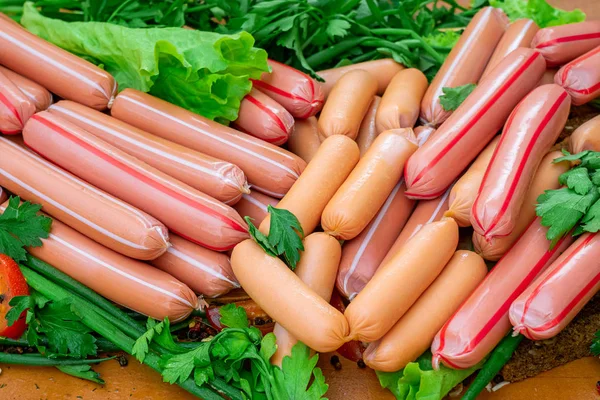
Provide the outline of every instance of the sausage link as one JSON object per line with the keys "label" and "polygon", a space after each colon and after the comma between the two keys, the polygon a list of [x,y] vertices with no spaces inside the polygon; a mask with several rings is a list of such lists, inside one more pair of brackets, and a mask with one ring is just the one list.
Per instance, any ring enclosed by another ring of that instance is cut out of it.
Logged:
{"label": "sausage link", "polygon": [[431,136],[432,136],[436,129],[430,126],[424,125],[422,125],[415,128],[414,131],[417,138],[417,141],[420,148]]}
{"label": "sausage link", "polygon": [[253,136],[278,146],[283,144],[287,141],[294,124],[294,117],[280,104],[265,94],[255,88],[250,93],[246,95],[241,102],[237,119],[233,124],[240,130]]}
{"label": "sausage link", "polygon": [[408,363],[412,362],[429,348],[434,337],[439,330],[484,278],[487,272],[487,268],[482,258],[475,253],[468,251],[458,250],[453,256],[441,273],[419,298],[403,317],[379,340],[370,344],[364,354],[364,361],[370,367],[378,371],[395,372],[405,367]]}
{"label": "sausage link", "polygon": [[453,112],[443,110],[439,100],[443,93],[442,88],[447,87],[452,88],[478,82],[496,46],[501,39],[508,25],[508,19],[502,10],[490,7],[485,7],[476,14],[461,35],[459,40],[451,51],[425,93],[421,105],[420,119],[423,123],[435,127],[440,126]]}
{"label": "sausage link", "polygon": [[548,67],[556,67],[567,63],[600,45],[600,20],[592,20],[583,22],[549,27],[540,29],[532,41],[531,46],[540,52],[545,57]]}
{"label": "sausage link", "polygon": [[280,104],[295,117],[304,119],[313,116],[320,111],[323,106],[324,98],[320,85],[310,77],[304,73],[289,66],[272,60],[267,60],[272,72],[263,74],[260,80],[252,80],[254,86]]}
{"label": "sausage link", "polygon": [[376,272],[387,253],[402,230],[416,203],[404,196],[405,186],[402,179],[394,188],[377,214],[365,229],[355,238],[345,243],[342,249],[342,256],[337,277],[337,286],[341,294],[351,300],[362,290]]}
{"label": "sausage link", "polygon": [[550,243],[546,238],[547,229],[536,219],[504,257],[500,260],[482,282],[436,335],[431,347],[434,368],[439,368],[440,361],[450,368],[460,369],[472,367],[478,363],[499,343],[509,330],[511,326],[508,315],[510,305],[532,282],[546,268],[568,247],[572,240],[570,234],[563,238],[553,249],[549,250]]}
{"label": "sausage link", "polygon": [[510,54],[487,76],[458,108],[415,153],[408,162],[405,169],[408,196],[417,199],[430,199],[441,195],[447,188],[480,152],[501,128],[512,110],[522,98],[533,89],[545,71],[545,62],[542,56],[534,50],[521,48]]}
{"label": "sausage link", "polygon": [[459,178],[450,191],[449,200],[449,209],[444,216],[453,218],[460,227],[467,227],[471,226],[470,218],[472,207],[484,176],[499,141],[500,137],[498,136],[491,142],[487,146],[463,175]]}
{"label": "sausage link", "polygon": [[556,84],[560,85],[568,92],[572,99],[572,103],[577,106],[585,104],[599,97],[600,95],[600,68],[597,67],[600,65],[600,44],[599,46],[562,67],[555,76],[554,80]]}
{"label": "sausage link", "polygon": [[5,202],[8,198],[8,194],[7,194],[6,190],[1,187],[0,188],[0,204]]}
{"label": "sausage link", "polygon": [[36,36],[8,18],[0,18],[0,64],[27,78],[32,80],[52,92],[63,98],[75,101],[90,107],[101,110],[109,108],[118,88],[116,82],[110,74],[89,62],[58,47]]}
{"label": "sausage link", "polygon": [[532,19],[519,19],[509,25],[508,28],[497,45],[492,56],[486,66],[481,78],[482,79],[487,75],[510,53],[520,47],[524,47],[529,48],[534,37],[540,28]]}
{"label": "sausage link", "polygon": [[212,298],[228,293],[232,289],[240,287],[232,271],[228,255],[204,248],[171,233],[170,238],[171,245],[166,253],[151,262],[152,265],[171,275],[190,287],[194,291],[207,297]]}
{"label": "sausage link", "polygon": [[406,161],[417,148],[416,142],[412,128],[386,131],[380,134],[373,144],[326,206],[321,217],[321,224],[324,231],[339,239],[349,240],[357,237],[375,216],[401,178],[404,165]]}
{"label": "sausage link", "polygon": [[318,125],[317,118],[313,116],[306,119],[297,119],[287,142],[287,146],[290,151],[301,158],[307,163],[309,163],[316,153],[321,143],[318,133]]}
{"label": "sausage link", "polygon": [[377,131],[375,117],[376,119],[376,114],[381,101],[381,97],[375,95],[369,107],[369,110],[361,122],[356,140],[357,144],[358,144],[361,157],[365,155],[368,149],[372,144],[376,138],[379,132]]}
{"label": "sausage link", "polygon": [[285,150],[207,119],[174,105],[147,94],[131,89],[126,89],[118,95],[111,110],[113,116],[140,129],[194,150],[231,163],[241,168],[254,188],[274,197],[283,197],[298,177],[306,165],[302,159]]}
{"label": "sausage link", "polygon": [[511,247],[518,239],[536,217],[535,209],[537,202],[537,198],[547,190],[559,189],[560,185],[558,181],[559,176],[570,168],[570,162],[553,163],[553,160],[562,156],[561,151],[555,151],[546,155],[542,160],[536,172],[530,187],[528,189],[522,206],[519,212],[516,224],[510,235],[502,237],[496,237],[490,243],[482,236],[474,232],[472,239],[475,249],[485,260],[495,261],[499,260]]}
{"label": "sausage link", "polygon": [[30,101],[35,105],[36,111],[42,111],[47,109],[52,104],[53,98],[51,93],[43,87],[35,82],[16,73],[7,68],[0,66],[0,72],[7,76]]}
{"label": "sausage link", "polygon": [[540,162],[555,143],[563,129],[568,118],[571,103],[567,92],[559,86],[555,84],[538,87],[523,99],[510,115],[482,181],[472,208],[470,220],[475,231],[489,241],[496,237],[507,237],[514,229],[528,189],[532,182]]}
{"label": "sausage link", "polygon": [[149,215],[106,193],[48,162],[32,152],[5,138],[0,137],[0,185],[25,200],[41,204],[45,212],[99,243],[117,252],[136,259],[148,260],[156,258],[165,252],[168,246],[168,231],[164,225]]}
{"label": "sausage link", "polygon": [[578,153],[585,150],[600,151],[600,114],[579,126],[572,134],[569,138],[569,149],[571,153]]}
{"label": "sausage link", "polygon": [[240,216],[244,217],[248,216],[253,220],[255,224],[259,221],[263,221],[268,215],[268,205],[276,207],[279,202],[280,201],[256,191],[252,191],[251,193],[243,195],[239,202],[234,205],[234,208]]}
{"label": "sausage link", "polygon": [[[383,337],[417,300],[425,290],[437,277],[455,252],[458,242],[458,227],[453,219],[444,219],[427,225],[411,239],[388,262],[381,266],[371,280],[349,305],[344,314],[350,326],[350,340],[355,339],[366,342],[372,342]],[[431,247],[435,242],[435,252]]]}
{"label": "sausage link", "polygon": [[13,81],[9,79],[7,75],[0,71],[0,133],[8,135],[14,135],[20,133],[28,119],[35,113],[36,109],[34,104],[18,87]]}
{"label": "sausage link", "polygon": [[369,110],[369,106],[377,89],[377,84],[376,80],[370,73],[363,70],[354,70],[343,75],[338,81],[332,90],[323,108],[318,120],[318,129],[321,140],[333,135],[345,135],[352,139],[356,139],[362,121]]}
{"label": "sausage link", "polygon": [[377,131],[380,132],[391,129],[404,128],[413,128],[419,116],[420,107],[421,101],[428,86],[428,81],[425,75],[419,69],[411,68],[400,71],[396,74],[388,86],[382,98],[381,103],[377,111],[376,120]]}
{"label": "sausage link", "polygon": [[213,158],[143,131],[98,111],[70,101],[61,101],[48,108],[49,112],[76,125],[130,155],[135,157],[160,171],[181,181],[204,193],[228,204],[234,204],[240,199],[243,193],[249,192],[245,176],[241,169],[230,163]]}
{"label": "sausage link", "polygon": [[[317,152],[300,177],[278,204],[278,208],[288,210],[298,218],[305,235],[311,234],[319,224],[322,215],[326,207],[349,175],[359,160],[359,150],[355,142],[347,137],[340,135],[336,135],[323,141]],[[270,219],[268,215],[261,223],[259,229],[265,234],[269,233]]]}
{"label": "sausage link", "polygon": [[215,250],[224,251],[232,248],[248,236],[246,224],[232,208],[168,176],[96,137],[90,133],[56,116],[45,111],[35,115],[26,126],[23,134],[26,145],[39,154],[77,176],[159,219],[172,231],[196,243]]}
{"label": "sausage link", "polygon": [[[303,282],[319,296],[329,303],[331,298],[341,254],[341,247],[339,242],[332,237],[322,232],[318,232],[307,236],[304,241],[304,251],[302,252],[300,260],[295,271],[299,279]],[[285,356],[291,355],[292,348],[297,342],[296,338],[278,323],[275,323],[274,331],[277,341],[277,350],[270,360],[272,364],[281,366],[282,361]]]}
{"label": "sausage link", "polygon": [[[335,350],[348,340],[349,327],[344,315],[333,307],[313,290],[309,287],[278,258],[269,256],[253,241],[249,239],[242,242],[235,247],[232,254],[231,261],[234,273],[242,287],[255,302],[271,317],[297,339],[316,351],[321,352],[327,352]],[[257,274],[257,267],[262,273]]]}
{"label": "sausage link", "polygon": [[514,332],[522,334],[531,340],[540,340],[549,339],[555,336],[567,326],[585,305],[600,289],[600,264],[598,260],[600,256],[600,236],[595,233],[586,233],[580,237],[541,275],[512,303],[509,313],[510,321],[514,327]]}

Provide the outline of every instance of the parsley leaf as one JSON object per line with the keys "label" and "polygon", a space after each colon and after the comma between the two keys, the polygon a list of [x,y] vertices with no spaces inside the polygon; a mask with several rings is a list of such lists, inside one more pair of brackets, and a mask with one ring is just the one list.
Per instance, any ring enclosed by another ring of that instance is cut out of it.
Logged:
{"label": "parsley leaf", "polygon": [[592,342],[591,349],[592,354],[595,356],[599,356],[600,354],[600,331],[596,332],[595,336]]}
{"label": "parsley leaf", "polygon": [[246,215],[245,219],[248,225],[249,229],[249,234],[258,245],[269,255],[275,257],[277,256],[276,250],[270,243],[267,237],[261,232],[258,229],[252,222],[252,219]]}
{"label": "parsley leaf", "polygon": [[40,239],[47,238],[51,227],[52,219],[48,217],[36,214],[41,210],[41,206],[27,202],[21,202],[19,197],[11,197],[8,206],[0,216],[0,254],[5,254],[12,258],[17,262],[26,260],[26,252],[24,248],[28,246],[37,247],[43,245]]}
{"label": "parsley leaf", "polygon": [[268,239],[269,243],[274,247],[278,255],[283,255],[285,260],[292,270],[294,270],[300,258],[299,251],[305,250],[301,239],[305,236],[303,230],[297,218],[288,210],[275,208],[269,205],[268,210],[270,214],[270,229]]}
{"label": "parsley leaf", "polygon": [[142,364],[144,360],[149,351],[149,345],[153,339],[155,334],[160,334],[163,330],[165,326],[165,320],[168,324],[168,318],[158,324],[156,320],[148,318],[146,326],[147,330],[143,335],[136,340],[132,349],[132,355]]}
{"label": "parsley leaf", "polygon": [[[295,400],[318,400],[323,398],[328,388],[320,368],[315,368],[318,361],[318,355],[310,356],[310,349],[299,341],[292,349],[291,356],[284,357],[281,369],[277,368],[274,369],[278,395],[276,398]],[[314,381],[310,381],[314,375]]]}
{"label": "parsley leaf", "polygon": [[221,307],[219,310],[221,316],[220,320],[221,324],[227,327],[234,328],[248,328],[249,324],[246,311],[243,307],[237,307],[234,303],[230,303]]}
{"label": "parsley leaf", "polygon": [[333,38],[338,37],[343,38],[348,34],[348,30],[352,27],[348,21],[341,19],[331,19],[328,23],[326,31],[329,37]]}
{"label": "parsley leaf", "polygon": [[100,378],[100,374],[91,369],[90,365],[68,365],[66,366],[56,366],[60,371],[67,374],[78,378],[88,380],[102,385],[106,384],[104,380]]}
{"label": "parsley leaf", "polygon": [[568,151],[566,149],[562,149],[563,157],[560,157],[553,160],[553,163],[559,163],[565,161],[578,161],[580,160],[590,152],[590,151],[587,150],[579,153],[573,154],[572,154]]}
{"label": "parsley leaf", "polygon": [[454,88],[446,87],[442,88],[443,95],[439,97],[441,106],[447,111],[453,111],[457,109],[472,92],[476,88],[476,84],[468,84],[460,86]]}
{"label": "parsley leaf", "polygon": [[569,188],[574,190],[577,194],[584,195],[588,193],[594,186],[589,176],[587,168],[583,167],[578,167],[568,171],[564,173],[559,176],[559,184],[565,185]]}
{"label": "parsley leaf", "polygon": [[7,322],[7,326],[12,326],[20,317],[25,311],[31,307],[32,300],[30,296],[15,296],[10,300],[9,305],[11,306],[10,310],[6,313],[5,318]]}
{"label": "parsley leaf", "polygon": [[581,221],[581,227],[582,231],[594,233],[600,231],[600,201],[596,201],[589,209]]}

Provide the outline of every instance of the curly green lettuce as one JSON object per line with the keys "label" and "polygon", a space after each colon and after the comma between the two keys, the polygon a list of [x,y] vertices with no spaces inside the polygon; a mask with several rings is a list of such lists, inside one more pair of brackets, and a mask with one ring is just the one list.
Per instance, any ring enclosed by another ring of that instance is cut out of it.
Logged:
{"label": "curly green lettuce", "polygon": [[555,8],[548,4],[546,0],[488,0],[491,6],[503,9],[509,17],[511,21],[521,18],[528,18],[534,20],[541,28],[579,22],[585,21],[586,14],[579,9],[571,11],[567,11],[557,8]]}
{"label": "curly green lettuce", "polygon": [[146,92],[209,118],[224,121],[236,120],[241,99],[251,90],[250,78],[256,79],[269,69],[267,62],[267,53],[261,49],[254,48],[254,38],[246,32],[233,35],[228,35],[177,28],[159,28],[137,29],[103,22],[67,22],[42,16],[29,1],[25,6],[21,22],[28,30],[66,50],[102,65],[117,80],[120,89],[133,88]]}

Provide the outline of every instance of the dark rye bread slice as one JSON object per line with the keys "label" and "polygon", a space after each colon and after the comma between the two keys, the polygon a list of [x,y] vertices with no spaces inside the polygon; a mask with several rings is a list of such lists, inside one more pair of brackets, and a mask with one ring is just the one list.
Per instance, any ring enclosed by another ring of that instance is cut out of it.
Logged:
{"label": "dark rye bread slice", "polygon": [[500,374],[506,381],[514,382],[535,376],[540,373],[581,358],[591,355],[590,346],[596,332],[600,330],[600,293],[587,304],[573,321],[558,335],[551,339],[540,341],[523,340],[511,359],[502,370]]}

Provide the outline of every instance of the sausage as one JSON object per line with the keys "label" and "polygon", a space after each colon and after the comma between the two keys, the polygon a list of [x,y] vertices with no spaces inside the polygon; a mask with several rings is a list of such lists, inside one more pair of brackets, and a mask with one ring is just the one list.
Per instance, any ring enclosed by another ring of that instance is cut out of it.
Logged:
{"label": "sausage", "polygon": [[555,76],[554,80],[556,84],[560,85],[568,92],[572,99],[572,103],[577,106],[585,104],[599,97],[600,95],[600,68],[597,67],[600,65],[600,44],[599,46],[562,67]]}
{"label": "sausage", "polygon": [[482,236],[474,232],[472,239],[475,249],[485,260],[495,261],[499,260],[510,248],[518,239],[536,217],[535,209],[537,204],[537,198],[547,190],[559,189],[560,185],[558,179],[561,174],[569,170],[570,166],[570,162],[553,163],[553,160],[562,156],[561,151],[555,151],[546,155],[542,160],[536,172],[530,187],[528,189],[522,206],[519,212],[517,222],[511,234],[507,236],[494,238],[490,243]]}
{"label": "sausage", "polygon": [[378,371],[394,372],[403,368],[410,362],[415,360],[430,347],[432,341],[438,331],[484,278],[487,272],[487,267],[482,258],[475,253],[468,251],[460,250],[455,252],[452,258],[444,268],[441,273],[419,298],[403,317],[379,340],[370,344],[365,351],[363,359],[368,366]]}
{"label": "sausage", "polygon": [[544,269],[550,265],[571,242],[572,238],[568,235],[561,239],[553,249],[549,250],[550,243],[546,238],[547,228],[541,226],[539,218],[532,222],[523,235],[496,265],[477,288],[444,325],[434,339],[431,349],[433,356],[432,362],[435,369],[439,368],[440,362],[451,368],[460,369],[472,367],[478,363],[499,343],[509,330],[511,326],[508,315],[510,305]]}
{"label": "sausage", "polygon": [[482,75],[482,78],[486,76],[494,68],[510,53],[520,47],[531,47],[531,43],[534,37],[540,28],[532,19],[518,19],[509,25],[508,28],[498,43]]}
{"label": "sausage", "polygon": [[212,298],[228,293],[232,289],[241,287],[232,272],[229,257],[225,254],[213,251],[199,246],[176,235],[170,234],[170,240],[171,244],[166,253],[151,262],[152,265],[171,275],[188,286],[197,293]]}
{"label": "sausage", "polygon": [[172,232],[203,246],[215,250],[222,251],[230,249],[248,236],[246,224],[232,208],[176,180],[112,146],[84,130],[54,115],[45,111],[35,115],[25,127],[23,134],[26,145],[37,153],[84,180],[148,213],[163,222]]}
{"label": "sausage", "polygon": [[263,74],[260,80],[252,80],[254,86],[280,104],[295,117],[304,119],[313,116],[320,111],[323,106],[324,98],[320,85],[307,75],[300,71],[287,65],[271,60],[267,60],[272,72]]}
{"label": "sausage", "polygon": [[451,188],[449,188],[443,195],[436,199],[418,202],[416,207],[399,235],[391,247],[380,265],[384,264],[397,253],[404,244],[421,230],[425,226],[430,223],[439,221],[443,218],[444,214],[448,209],[449,205],[448,199]]}
{"label": "sausage", "polygon": [[538,87],[543,85],[552,84],[554,83],[554,77],[558,71],[557,69],[553,69],[547,68],[537,85]]}
{"label": "sausage", "polygon": [[304,161],[291,153],[261,140],[239,132],[152,96],[132,89],[125,89],[117,97],[111,110],[112,116],[143,130],[186,147],[239,166],[244,172],[254,188],[271,196],[280,198],[287,192],[305,167]]}
{"label": "sausage", "polygon": [[485,173],[500,139],[500,135],[490,142],[487,146],[463,175],[459,178],[450,191],[448,202],[450,207],[444,216],[453,218],[460,227],[467,227],[471,226],[470,218],[471,214],[471,210]]}
{"label": "sausage", "polygon": [[26,122],[36,111],[34,103],[9,79],[7,75],[0,71],[0,132],[4,134],[11,135],[17,134],[21,132]]}
{"label": "sausage", "polygon": [[361,70],[354,70],[343,75],[338,81],[332,90],[323,108],[318,120],[318,129],[321,140],[333,135],[345,135],[353,139],[356,139],[362,121],[369,110],[369,106],[373,97],[376,93],[377,85],[376,79],[368,72]]}
{"label": "sausage", "polygon": [[380,134],[373,144],[326,206],[321,217],[321,225],[324,231],[339,239],[349,240],[357,237],[375,216],[401,178],[404,165],[406,161],[417,148],[416,142],[412,128],[385,131]]}
{"label": "sausage", "polygon": [[417,199],[430,199],[441,195],[501,128],[512,110],[522,98],[533,89],[545,71],[545,62],[542,56],[533,49],[520,48],[510,54],[479,84],[471,94],[458,108],[415,153],[408,162],[405,169],[405,176],[408,189],[407,196]]}
{"label": "sausage", "polygon": [[[458,227],[453,219],[445,219],[427,225],[419,232],[387,262],[379,268],[377,272],[364,288],[349,305],[344,314],[350,326],[350,339],[368,342],[372,342],[383,337],[417,300],[425,290],[437,277],[455,252],[458,241]],[[431,247],[435,242],[435,252]]]}
{"label": "sausage", "polygon": [[336,282],[340,293],[351,300],[360,292],[373,276],[404,226],[414,208],[415,202],[404,195],[405,187],[402,179],[394,188],[377,214],[365,229],[355,238],[345,243],[342,249],[342,256]]}
{"label": "sausage", "polygon": [[510,321],[514,327],[514,332],[522,334],[531,340],[542,340],[554,337],[566,327],[586,304],[600,289],[600,264],[598,260],[600,256],[600,236],[595,233],[586,233],[580,237],[541,275],[512,303],[509,313]]}
{"label": "sausage", "polygon": [[[340,260],[341,254],[341,247],[338,241],[325,233],[319,232],[307,236],[304,241],[304,250],[295,271],[298,278],[319,296],[329,303],[334,286],[336,274]],[[291,355],[292,347],[297,343],[297,339],[284,328],[280,324],[276,323],[273,331],[277,340],[277,351],[271,358],[271,363],[280,366],[284,357]]]}
{"label": "sausage", "polygon": [[[110,300],[130,309],[159,320],[167,317],[174,322],[183,320],[194,310],[200,308],[198,299],[190,288],[170,275],[139,261],[128,258],[99,244],[57,220],[54,219],[48,239],[42,239],[43,246],[26,248],[30,254],[53,266],[62,272]],[[0,208],[4,210],[7,204],[3,204]]]}
{"label": "sausage", "polygon": [[435,131],[435,128],[426,125],[422,125],[420,126],[415,128],[414,131],[417,138],[417,141],[420,148],[429,138]]}
{"label": "sausage", "polygon": [[577,23],[555,26],[544,28],[539,30],[532,41],[531,46],[539,51],[544,57],[549,67],[555,67],[569,62],[600,45],[600,20],[593,20]]}
{"label": "sausage", "polygon": [[89,62],[46,41],[29,32],[13,21],[7,18],[0,18],[0,64],[27,78],[32,80],[52,92],[63,98],[71,100],[99,110],[103,110],[110,106],[117,90],[117,84],[113,77],[107,72]]}
{"label": "sausage", "polygon": [[256,89],[252,89],[250,93],[246,95],[241,102],[237,119],[233,124],[240,130],[258,138],[278,146],[283,144],[287,141],[294,124],[294,118],[284,107],[268,96]]}
{"label": "sausage", "polygon": [[396,74],[388,86],[382,98],[381,103],[377,111],[376,120],[377,131],[382,132],[386,130],[400,128],[413,128],[419,116],[421,101],[424,95],[428,85],[428,81],[425,75],[419,70],[414,68],[402,70]]}
{"label": "sausage", "polygon": [[[269,256],[253,241],[249,239],[240,243],[234,248],[231,259],[232,268],[242,287],[255,302],[270,316],[298,340],[318,352],[327,352],[335,350],[348,340],[349,327],[344,315],[333,307],[317,293],[309,287],[278,258]],[[262,273],[257,274],[257,267]],[[270,277],[265,280],[261,277]]]}
{"label": "sausage", "polygon": [[516,225],[523,202],[540,162],[557,140],[567,121],[570,109],[570,99],[566,91],[558,85],[545,85],[535,89],[523,99],[511,114],[505,126],[499,142],[486,171],[472,207],[470,221],[475,231],[489,241],[496,237],[503,237],[509,235]]}
{"label": "sausage", "polygon": [[290,151],[301,158],[307,163],[309,163],[317,151],[321,143],[318,133],[317,118],[313,116],[306,119],[297,119],[287,142],[287,146]]}
{"label": "sausage", "polygon": [[0,72],[10,79],[29,100],[35,105],[36,111],[42,111],[47,109],[52,104],[53,98],[50,92],[40,85],[14,72],[7,68],[0,66]]}
{"label": "sausage", "polygon": [[579,126],[572,134],[569,138],[569,151],[574,154],[585,150],[600,151],[600,114]]}
{"label": "sausage", "polygon": [[4,190],[1,186],[0,189],[0,204],[5,202],[8,198],[8,194],[7,194],[6,190]]}
{"label": "sausage", "polygon": [[241,169],[235,165],[200,153],[143,131],[98,111],[70,101],[60,101],[49,108],[49,112],[76,125],[130,155],[135,157],[160,171],[181,181],[204,193],[228,204],[233,204],[239,200],[242,194],[249,191],[245,176]]}
{"label": "sausage", "polygon": [[361,123],[356,140],[357,144],[358,144],[361,157],[365,154],[376,138],[379,132],[377,130],[375,121],[377,110],[381,101],[381,97],[375,96],[372,100],[367,113],[364,117]]}
{"label": "sausage", "polygon": [[442,88],[447,87],[452,88],[471,83],[477,83],[493,53],[496,46],[501,39],[508,25],[508,19],[502,10],[490,7],[485,7],[476,14],[461,35],[459,40],[451,51],[425,93],[421,103],[420,119],[425,124],[436,127],[443,123],[453,112],[444,110],[439,100],[443,93]]}
{"label": "sausage", "polygon": [[405,67],[403,65],[396,63],[392,58],[386,58],[372,61],[368,61],[341,67],[318,71],[317,74],[326,82],[319,83],[326,99],[332,89],[341,77],[348,72],[360,69],[371,73],[377,79],[377,95],[383,95],[388,85],[394,76]]}
{"label": "sausage", "polygon": [[[359,160],[359,150],[355,142],[347,137],[341,135],[337,135],[324,140],[319,149],[300,177],[278,204],[277,208],[288,210],[297,217],[305,235],[312,233],[319,224],[322,214],[334,195],[349,175]],[[268,234],[270,225],[270,218],[268,215],[261,223],[259,228],[264,234]]]}
{"label": "sausage", "polygon": [[279,201],[279,200],[268,196],[256,191],[252,191],[251,193],[243,195],[239,202],[234,205],[234,208],[240,216],[245,217],[247,216],[257,223],[256,221],[262,221],[268,216],[268,205],[276,207]]}
{"label": "sausage", "polygon": [[165,252],[168,246],[168,232],[165,226],[154,218],[122,201],[115,198],[48,162],[27,149],[5,138],[0,137],[0,185],[23,199],[42,205],[45,212],[95,241],[117,252],[136,259],[148,260],[156,258]]}

